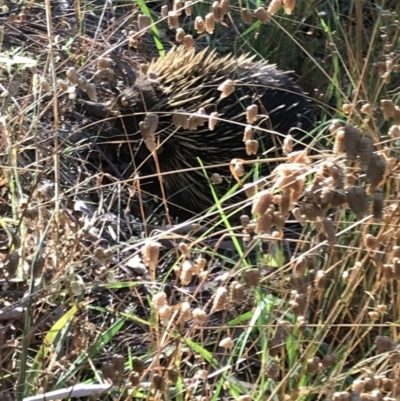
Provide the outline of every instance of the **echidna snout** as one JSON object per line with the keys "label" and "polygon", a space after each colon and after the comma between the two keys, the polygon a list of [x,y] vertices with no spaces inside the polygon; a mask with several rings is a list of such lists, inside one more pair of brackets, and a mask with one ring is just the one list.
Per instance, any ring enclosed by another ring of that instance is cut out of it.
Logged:
{"label": "echidna snout", "polygon": [[[243,141],[244,128],[249,124],[246,118],[246,110],[249,106],[256,105],[258,110],[258,119],[252,125],[256,133],[255,138],[262,142],[259,153],[263,147],[269,150],[274,144],[272,131],[285,135],[290,132],[293,137],[300,138],[313,127],[313,114],[311,105],[299,87],[288,74],[263,61],[255,61],[247,55],[234,58],[230,56],[220,57],[213,51],[205,50],[195,53],[180,47],[169,51],[165,58],[160,58],[150,63],[149,70],[158,73],[158,83],[142,77],[135,87],[125,90],[120,97],[119,104],[123,115],[133,114],[135,117],[126,117],[124,122],[130,133],[138,133],[138,122],[144,119],[146,113],[156,113],[160,119],[156,136],[162,145],[162,152],[158,152],[158,162],[161,170],[168,199],[171,203],[195,213],[202,212],[214,204],[210,189],[210,183],[200,166],[200,160],[204,167],[220,166],[206,170],[209,178],[215,172],[224,177],[223,183],[214,187],[219,196],[225,195],[232,181],[228,165],[232,159],[253,159],[257,156],[248,156]],[[190,114],[199,113],[199,109],[207,114],[206,123],[190,127]],[[218,89],[227,79],[234,83],[234,91],[223,97]],[[207,118],[215,111],[223,121],[218,121],[215,129],[209,130]],[[174,123],[174,116],[178,111],[188,119],[178,129]],[[154,162],[150,156],[146,165],[151,171],[156,172]],[[192,168],[199,168],[193,171],[184,171]],[[144,155],[143,151],[137,154]]]}

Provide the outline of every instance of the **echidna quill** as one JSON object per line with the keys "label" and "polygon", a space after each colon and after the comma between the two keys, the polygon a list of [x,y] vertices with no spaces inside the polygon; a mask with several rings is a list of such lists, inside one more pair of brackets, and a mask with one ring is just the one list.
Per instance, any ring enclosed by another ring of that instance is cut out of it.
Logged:
{"label": "echidna quill", "polygon": [[[235,181],[232,177],[228,165],[232,159],[256,159],[254,155],[248,157],[243,139],[245,126],[249,124],[246,111],[249,106],[257,105],[258,117],[253,124],[253,128],[262,127],[270,132],[256,131],[255,138],[264,145],[259,148],[269,149],[280,141],[273,142],[273,131],[285,135],[289,133],[296,138],[302,138],[313,126],[313,114],[311,106],[299,87],[288,74],[267,63],[246,55],[238,57],[226,56],[220,57],[213,51],[205,50],[195,53],[180,47],[169,51],[165,58],[160,58],[150,63],[148,74],[139,76],[134,86],[123,91],[119,98],[118,104],[123,116],[124,125],[128,134],[148,133],[160,146],[157,151],[157,159],[162,173],[175,172],[163,176],[163,182],[169,202],[192,212],[202,212],[214,204],[208,180],[200,166],[199,158],[205,167],[227,165],[206,170],[209,177],[218,172],[223,178],[223,183],[215,186],[217,193],[222,196]],[[147,157],[149,153],[144,144],[137,154],[136,166]],[[219,120],[213,130],[209,129],[209,116],[217,111]],[[152,155],[146,163],[147,171],[157,172]],[[205,118],[189,117],[190,113],[204,114]],[[143,141],[149,146],[149,137]]]}

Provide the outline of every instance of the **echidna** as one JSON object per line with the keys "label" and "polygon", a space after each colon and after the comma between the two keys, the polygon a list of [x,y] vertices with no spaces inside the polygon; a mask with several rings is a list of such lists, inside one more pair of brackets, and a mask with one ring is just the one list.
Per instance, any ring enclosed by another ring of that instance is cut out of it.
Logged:
{"label": "echidna", "polygon": [[[265,149],[273,147],[273,131],[286,135],[288,133],[297,138],[301,138],[313,127],[313,114],[311,105],[299,87],[286,72],[279,71],[275,66],[263,61],[254,61],[254,57],[246,55],[237,57],[229,56],[220,57],[214,52],[206,49],[196,53],[180,47],[171,49],[165,57],[157,59],[150,64],[149,70],[155,74],[138,77],[135,85],[123,91],[119,98],[119,107],[123,115],[123,121],[127,134],[132,135],[139,132],[139,125],[148,113],[156,113],[159,119],[156,135],[157,143],[161,144],[157,152],[157,158],[161,172],[170,173],[163,176],[163,181],[168,198],[171,203],[194,212],[202,212],[213,204],[209,181],[200,167],[199,158],[205,166],[220,166],[213,169],[206,169],[209,176],[216,172],[225,178],[223,183],[214,187],[221,196],[228,189],[231,178],[228,165],[232,159],[254,159],[256,156],[247,156],[243,139],[244,128],[248,123],[246,119],[246,110],[248,106],[257,105],[259,117],[254,127],[260,126],[270,132],[258,132],[258,139],[262,141]],[[184,127],[177,128],[173,121],[177,112],[198,113],[200,109],[209,116],[213,112],[218,112],[219,121],[213,131],[208,128],[208,119],[194,130],[189,130],[190,120],[183,123]],[[156,170],[153,158],[143,146],[137,151],[135,161],[137,166],[146,159],[146,167],[155,174]],[[220,85],[227,80],[233,81],[234,91],[226,97],[221,97]]]}

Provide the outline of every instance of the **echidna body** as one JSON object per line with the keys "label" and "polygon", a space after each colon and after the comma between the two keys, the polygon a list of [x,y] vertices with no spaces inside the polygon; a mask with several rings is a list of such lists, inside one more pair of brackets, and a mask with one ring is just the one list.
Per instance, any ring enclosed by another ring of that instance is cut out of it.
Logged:
{"label": "echidna body", "polygon": [[[207,171],[209,177],[216,172],[225,177],[224,183],[215,186],[217,193],[222,196],[229,188],[231,177],[228,165],[233,158],[254,160],[255,156],[247,156],[243,139],[243,134],[246,124],[246,108],[254,104],[258,106],[259,118],[254,126],[259,126],[268,132],[257,130],[256,139],[261,139],[266,150],[282,141],[272,141],[274,131],[284,135],[290,132],[293,137],[301,138],[313,127],[313,115],[311,106],[299,87],[287,73],[278,70],[275,65],[257,61],[246,55],[238,57],[226,56],[221,58],[213,51],[205,50],[195,53],[181,47],[170,50],[165,58],[160,58],[152,62],[149,69],[157,74],[157,79],[153,80],[146,77],[139,77],[135,85],[122,93],[119,99],[119,106],[124,116],[124,124],[130,135],[138,132],[139,122],[145,118],[146,113],[158,113],[159,121],[156,136],[160,145],[157,154],[158,164],[163,175],[163,182],[170,202],[193,212],[202,212],[214,203],[210,190],[209,182],[200,166],[199,158],[205,167],[218,166]],[[179,110],[189,113],[198,113],[201,108],[205,109],[208,116],[213,112],[218,112],[219,121],[213,131],[208,128],[208,122],[194,130],[176,128],[173,122],[173,115]],[[233,93],[223,99],[218,88],[227,79],[233,80],[235,89]],[[136,164],[142,162],[150,154],[142,149],[137,154]],[[146,167],[155,173],[155,165],[152,157],[148,157]]]}

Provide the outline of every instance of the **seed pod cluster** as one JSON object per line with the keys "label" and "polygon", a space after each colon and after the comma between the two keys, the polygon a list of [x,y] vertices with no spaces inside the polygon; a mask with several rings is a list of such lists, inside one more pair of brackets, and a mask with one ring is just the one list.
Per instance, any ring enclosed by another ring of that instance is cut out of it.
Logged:
{"label": "seed pod cluster", "polygon": [[190,248],[184,243],[180,243],[179,247],[184,257],[181,263],[175,266],[174,270],[179,278],[182,285],[186,286],[190,284],[193,278],[194,277],[203,274],[207,264],[207,260],[203,257],[199,256],[195,259],[191,258]]}
{"label": "seed pod cluster", "polygon": [[154,278],[155,276],[155,270],[157,266],[158,263],[161,244],[157,242],[150,240],[144,244],[144,245],[141,251],[143,260],[143,262],[149,269],[151,277]]}

